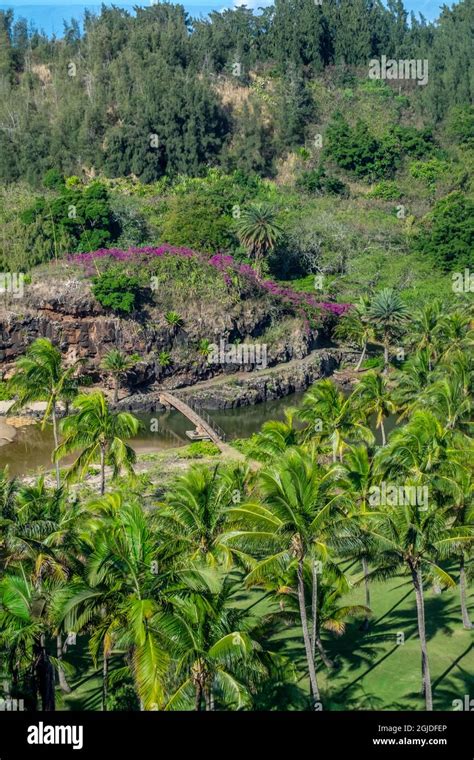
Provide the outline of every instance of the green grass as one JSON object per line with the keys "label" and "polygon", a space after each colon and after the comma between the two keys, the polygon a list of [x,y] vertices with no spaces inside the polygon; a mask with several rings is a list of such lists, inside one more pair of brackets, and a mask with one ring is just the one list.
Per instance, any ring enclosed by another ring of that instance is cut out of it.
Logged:
{"label": "green grass", "polygon": [[[411,584],[407,576],[400,576],[385,582],[374,582],[371,587],[373,615],[368,633],[360,629],[360,621],[349,622],[345,635],[338,637],[323,632],[323,642],[336,667],[329,672],[318,662],[318,672],[324,708],[330,710],[424,710],[424,702],[421,692],[421,659],[417,628],[415,600]],[[428,644],[435,710],[453,710],[453,701],[474,693],[474,645],[472,633],[462,628],[458,588],[437,594],[427,588],[425,595]],[[60,710],[100,710],[101,688],[101,672],[93,668],[87,653],[86,637],[78,637],[76,646],[71,648],[67,657],[75,667],[75,675],[68,680],[73,688],[71,695],[61,696]],[[300,699],[306,695],[308,688],[303,645],[299,626],[283,625],[271,640],[273,647],[290,658],[298,671],[297,686]],[[252,604],[262,595],[262,601],[253,608],[261,616],[276,608],[275,603],[261,592],[252,591],[241,600],[242,605]],[[344,599],[344,603],[364,604],[363,588],[359,587]],[[273,704],[274,708],[291,709],[291,703]],[[121,657],[112,657],[111,670],[120,664]],[[474,593],[470,593],[471,613],[474,617]],[[404,633],[405,644],[397,643],[397,636]],[[353,578],[360,578],[359,571]]]}

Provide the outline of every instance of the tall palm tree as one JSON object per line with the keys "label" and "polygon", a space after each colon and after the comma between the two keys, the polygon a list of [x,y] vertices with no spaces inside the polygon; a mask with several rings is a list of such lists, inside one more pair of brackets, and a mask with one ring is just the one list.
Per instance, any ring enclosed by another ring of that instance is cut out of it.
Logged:
{"label": "tall palm tree", "polygon": [[428,369],[431,372],[437,359],[438,349],[438,345],[437,334],[442,312],[442,305],[440,301],[436,299],[424,305],[416,311],[411,320],[409,337],[411,343],[417,351],[426,351],[428,358]]}
{"label": "tall palm tree", "polygon": [[358,384],[352,397],[353,402],[360,404],[366,416],[375,415],[375,419],[376,428],[380,429],[382,437],[382,445],[385,446],[386,442],[386,436],[384,422],[385,419],[396,412],[396,406],[394,402],[386,379],[380,373],[374,372],[369,372],[363,376]]}
{"label": "tall palm tree", "polygon": [[297,445],[301,436],[301,431],[295,424],[297,411],[294,409],[287,409],[285,412],[285,419],[280,421],[271,420],[264,423],[260,431],[253,436],[248,454],[251,458],[259,461],[268,462],[278,457],[282,454],[290,447]]}
{"label": "tall palm tree", "polygon": [[355,305],[345,313],[338,323],[335,330],[335,335],[338,339],[347,340],[357,345],[361,350],[360,357],[355,370],[359,371],[366,356],[368,344],[375,340],[375,333],[373,324],[369,321],[369,308],[370,302],[367,297],[361,297]]}
{"label": "tall palm tree", "polygon": [[86,475],[89,467],[93,463],[100,462],[100,492],[102,496],[105,492],[105,465],[109,461],[113,468],[113,477],[118,476],[122,469],[132,475],[136,456],[134,450],[126,443],[126,439],[137,435],[140,425],[139,420],[130,413],[112,413],[102,392],[78,395],[73,404],[74,414],[62,421],[61,428],[63,440],[53,454],[55,461],[59,461],[66,454],[83,449],[69,470],[68,477],[78,475],[82,478]]}
{"label": "tall palm tree", "polygon": [[413,406],[417,404],[420,396],[426,389],[428,385],[432,382],[433,376],[429,368],[430,365],[428,352],[425,349],[417,352],[404,363],[402,367],[395,375],[395,385],[393,393],[394,400],[401,412],[400,419],[405,417],[412,411]]}
{"label": "tall palm tree", "polygon": [[446,362],[450,362],[451,357],[461,354],[469,355],[472,351],[474,346],[474,331],[472,327],[472,314],[467,311],[455,311],[443,316],[440,320],[437,331],[437,335],[440,347],[441,359]]}
{"label": "tall palm tree", "polygon": [[269,252],[274,249],[277,243],[283,234],[283,230],[277,221],[277,211],[271,204],[265,203],[254,203],[243,209],[237,224],[237,230],[241,243],[247,248],[249,255],[254,257],[257,273],[261,274],[262,263]]}
{"label": "tall palm tree", "polygon": [[110,349],[105,355],[102,360],[100,365],[102,369],[111,374],[114,379],[114,391],[113,402],[115,406],[118,402],[119,392],[121,377],[126,374],[126,372],[134,367],[140,359],[139,355],[135,354],[128,356],[123,352],[118,349]]}
{"label": "tall palm tree", "polygon": [[[43,429],[50,418],[52,422],[55,448],[59,446],[58,423],[58,402],[62,400],[69,401],[77,393],[77,384],[74,379],[79,361],[66,368],[63,364],[61,352],[47,338],[38,338],[28,348],[25,355],[16,360],[16,369],[9,383],[12,390],[18,397],[16,403],[10,408],[10,413],[33,402],[40,401],[46,401],[47,405],[43,418],[42,425]],[[59,461],[55,462],[57,487],[60,488],[60,474]]]}
{"label": "tall palm tree", "polygon": [[341,546],[342,540],[338,533],[347,533],[347,542],[351,541],[347,520],[339,505],[340,495],[331,493],[332,475],[324,472],[313,456],[298,449],[292,449],[282,456],[277,465],[259,473],[259,484],[262,500],[241,505],[229,511],[230,520],[236,523],[234,530],[229,529],[228,541],[237,542],[238,547],[258,557],[246,579],[248,586],[270,583],[293,568],[296,575],[298,604],[312,697],[315,709],[319,706],[321,700],[315,664],[313,646],[306,606],[305,565],[311,561],[313,589],[313,621],[317,614],[318,562],[328,563],[337,574],[337,567],[331,558],[331,544],[334,539]]}
{"label": "tall palm tree", "polygon": [[424,594],[424,584],[426,578],[435,578],[438,583],[447,587],[455,587],[455,582],[439,563],[451,554],[453,544],[472,541],[472,528],[449,527],[449,509],[432,502],[427,510],[421,510],[418,505],[386,508],[385,513],[373,517],[373,522],[370,533],[377,542],[380,566],[373,574],[385,577],[396,572],[397,568],[404,568],[410,576],[415,593],[417,613],[418,634],[420,642],[422,663],[422,679],[426,710],[431,711],[433,707],[432,688],[426,634]]}
{"label": "tall palm tree", "polygon": [[298,413],[299,418],[306,424],[302,435],[308,440],[319,439],[331,446],[333,463],[337,461],[337,456],[342,461],[343,453],[349,444],[362,440],[370,445],[374,443],[374,437],[371,431],[364,423],[365,419],[364,415],[353,402],[351,397],[346,398],[332,380],[326,379],[317,382],[305,395]]}
{"label": "tall palm tree", "polygon": [[399,337],[408,317],[408,309],[396,291],[389,288],[385,288],[374,296],[369,311],[369,317],[377,333],[380,335],[384,349],[384,370],[387,374],[389,367],[389,355],[391,342],[396,338]]}

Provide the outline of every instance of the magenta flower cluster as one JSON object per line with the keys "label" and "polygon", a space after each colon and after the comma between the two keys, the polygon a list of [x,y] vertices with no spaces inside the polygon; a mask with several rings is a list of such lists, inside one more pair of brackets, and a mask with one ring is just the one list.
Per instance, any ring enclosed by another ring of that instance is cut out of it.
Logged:
{"label": "magenta flower cluster", "polygon": [[111,258],[117,261],[125,261],[136,260],[139,256],[151,257],[176,256],[189,259],[194,258],[206,263],[221,272],[227,285],[232,286],[231,274],[234,273],[247,280],[251,280],[255,286],[261,288],[271,294],[282,299],[296,308],[303,309],[307,308],[323,310],[337,316],[342,316],[352,305],[327,302],[318,302],[314,297],[307,293],[294,291],[290,288],[282,286],[271,280],[261,280],[253,267],[248,264],[239,263],[229,254],[218,253],[209,258],[186,247],[178,247],[164,244],[157,247],[133,247],[127,250],[114,248],[108,249],[101,249],[91,252],[76,254],[69,256],[69,261],[90,266],[95,259]]}

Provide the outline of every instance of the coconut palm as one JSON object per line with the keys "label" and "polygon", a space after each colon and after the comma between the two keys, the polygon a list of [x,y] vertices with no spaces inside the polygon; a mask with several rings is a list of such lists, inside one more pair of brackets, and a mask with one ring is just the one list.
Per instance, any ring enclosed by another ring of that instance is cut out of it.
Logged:
{"label": "coconut palm", "polygon": [[467,311],[455,311],[443,316],[440,320],[437,330],[437,336],[441,351],[441,359],[445,362],[449,362],[452,357],[461,354],[469,355],[472,351],[474,347],[474,331],[472,328],[472,315]]}
{"label": "coconut palm", "polygon": [[134,367],[140,360],[139,355],[135,354],[129,356],[117,349],[110,349],[105,355],[102,360],[100,365],[102,369],[111,374],[114,379],[114,391],[113,402],[115,406],[118,403],[120,382],[121,377],[126,374],[126,372]]}
{"label": "coconut palm", "polygon": [[396,572],[398,568],[404,568],[410,576],[415,593],[416,601],[418,634],[420,642],[422,665],[422,683],[426,710],[431,711],[433,707],[432,688],[426,634],[424,594],[425,579],[435,579],[438,584],[447,587],[455,587],[455,580],[438,564],[451,555],[453,544],[465,543],[469,544],[472,540],[472,528],[449,527],[449,508],[443,508],[433,500],[427,509],[422,509],[417,505],[406,505],[402,508],[398,506],[385,508],[384,513],[374,516],[370,534],[376,541],[378,546],[379,566],[373,576],[385,577]]}
{"label": "coconut palm", "polygon": [[251,705],[251,695],[247,682],[265,671],[262,645],[254,638],[255,620],[247,609],[237,606],[235,597],[240,585],[228,579],[217,578],[217,588],[212,592],[171,597],[169,601],[172,608],[171,612],[162,614],[160,618],[160,629],[169,643],[169,648],[177,662],[176,668],[178,684],[170,695],[165,710],[185,709],[192,703],[196,711],[215,709],[216,700],[224,709],[239,709]]}
{"label": "coconut palm", "polygon": [[212,469],[201,466],[194,466],[184,475],[173,481],[172,488],[165,496],[165,500],[156,513],[156,526],[164,543],[168,545],[173,554],[178,556],[185,563],[200,561],[212,567],[220,566],[229,571],[233,564],[233,553],[222,539],[225,529],[225,522],[228,508],[243,500],[242,480],[246,474],[227,470],[217,466]]}
{"label": "coconut palm", "polygon": [[393,392],[394,401],[401,412],[400,419],[402,419],[410,413],[413,407],[418,401],[420,396],[426,389],[428,385],[432,382],[433,378],[429,368],[430,365],[429,356],[426,349],[416,353],[403,364],[402,369],[397,372],[395,376],[395,386]]}
{"label": "coconut palm", "polygon": [[455,370],[448,375],[444,376],[432,383],[420,396],[416,406],[429,408],[433,412],[448,430],[458,430],[469,435],[473,428],[472,416],[473,406],[473,400],[471,394],[464,384],[463,379]]}
{"label": "coconut palm", "polygon": [[100,492],[102,496],[105,492],[105,468],[107,461],[112,465],[114,479],[123,470],[132,475],[136,456],[134,450],[126,443],[126,439],[137,435],[140,425],[138,419],[129,413],[112,413],[102,391],[78,395],[73,404],[74,414],[62,421],[61,430],[64,439],[54,452],[53,457],[57,462],[64,456],[79,449],[83,450],[69,470],[68,478],[77,475],[82,478],[86,475],[91,464],[100,462]]}
{"label": "coconut palm", "polygon": [[351,399],[356,404],[360,404],[366,416],[375,415],[375,421],[376,429],[380,429],[382,438],[382,445],[385,446],[386,442],[386,436],[384,422],[385,419],[396,412],[396,406],[394,402],[386,379],[379,373],[373,372],[369,372],[363,376],[357,386]]}
{"label": "coconut palm", "polygon": [[371,431],[364,423],[364,415],[353,402],[351,397],[346,398],[332,380],[326,379],[317,382],[305,395],[298,413],[299,419],[306,423],[303,433],[305,440],[318,439],[331,446],[333,463],[337,461],[337,456],[342,461],[344,450],[352,443],[362,440],[370,445],[374,444],[374,437]]}
{"label": "coconut palm", "polygon": [[[70,401],[75,395],[77,391],[77,383],[74,379],[77,370],[78,362],[66,368],[63,364],[61,352],[48,339],[39,338],[30,345],[25,354],[16,361],[16,369],[9,383],[12,390],[17,396],[17,401],[9,410],[12,414],[18,409],[37,401],[46,401],[47,405],[42,422],[43,429],[50,418],[52,423],[55,448],[59,446],[58,423],[58,402],[63,401]],[[59,462],[56,460],[56,484],[60,488],[60,475]]]}
{"label": "coconut palm", "polygon": [[254,203],[243,209],[237,224],[237,229],[240,240],[247,250],[249,254],[254,258],[257,271],[260,275],[263,261],[269,252],[273,250],[284,232],[277,221],[277,211],[271,204],[265,203]]}
{"label": "coconut palm", "polygon": [[374,296],[368,312],[370,320],[374,327],[376,333],[380,335],[384,349],[384,370],[387,374],[389,366],[389,352],[392,341],[400,336],[402,330],[406,323],[408,315],[408,309],[396,291],[389,288],[385,288]]}
{"label": "coconut palm", "polygon": [[428,369],[431,372],[437,359],[438,351],[438,345],[437,334],[439,327],[442,311],[442,303],[438,300],[434,300],[424,305],[418,310],[414,314],[411,319],[409,337],[411,343],[417,351],[426,351],[428,358]]}
{"label": "coconut palm", "polygon": [[335,329],[335,336],[339,339],[346,340],[357,345],[361,350],[361,354],[355,370],[359,371],[366,356],[368,344],[375,340],[375,333],[373,325],[369,319],[369,306],[370,302],[367,297],[361,297],[357,303],[343,315]]}
{"label": "coconut palm", "polygon": [[246,579],[247,586],[270,584],[290,571],[295,571],[299,611],[312,697],[315,708],[320,704],[320,695],[306,605],[305,565],[310,561],[312,569],[313,621],[317,614],[318,562],[327,563],[339,575],[337,567],[332,561],[331,543],[337,540],[339,547],[343,542],[339,532],[347,534],[346,539],[349,544],[352,540],[347,520],[339,505],[341,497],[331,492],[332,475],[324,472],[313,456],[298,449],[292,449],[282,456],[278,464],[259,473],[259,485],[262,501],[244,504],[229,510],[230,519],[236,523],[235,529],[229,531],[228,540],[237,543],[240,548],[258,557]]}
{"label": "coconut palm", "polygon": [[295,421],[297,410],[293,409],[285,409],[285,419],[282,421],[271,420],[264,423],[260,431],[254,435],[251,441],[248,453],[250,458],[260,461],[267,462],[278,457],[282,454],[290,447],[297,445],[301,436],[301,431],[295,425]]}

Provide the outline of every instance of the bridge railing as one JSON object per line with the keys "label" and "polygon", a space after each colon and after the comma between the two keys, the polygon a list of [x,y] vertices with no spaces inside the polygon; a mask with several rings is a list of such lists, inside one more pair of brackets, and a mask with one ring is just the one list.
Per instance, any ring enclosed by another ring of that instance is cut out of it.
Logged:
{"label": "bridge railing", "polygon": [[225,432],[206,411],[199,407],[191,400],[187,400],[186,402],[190,408],[206,422],[214,431],[218,435],[221,440],[225,442],[227,440],[227,436]]}

